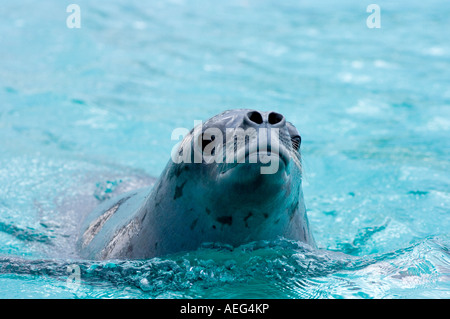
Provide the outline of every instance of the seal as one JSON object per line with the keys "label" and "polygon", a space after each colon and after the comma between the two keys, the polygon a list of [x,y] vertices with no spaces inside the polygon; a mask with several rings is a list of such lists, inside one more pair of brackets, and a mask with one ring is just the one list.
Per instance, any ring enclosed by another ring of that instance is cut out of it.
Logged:
{"label": "seal", "polygon": [[145,259],[178,252],[194,250],[207,241],[235,246],[258,240],[274,240],[280,237],[304,242],[316,247],[309,225],[303,197],[300,147],[301,137],[294,125],[286,120],[283,115],[275,112],[261,112],[249,109],[236,109],[226,111],[195,127],[182,139],[159,178],[152,187],[129,192],[103,202],[86,218],[79,234],[77,244],[81,258],[90,259]]}

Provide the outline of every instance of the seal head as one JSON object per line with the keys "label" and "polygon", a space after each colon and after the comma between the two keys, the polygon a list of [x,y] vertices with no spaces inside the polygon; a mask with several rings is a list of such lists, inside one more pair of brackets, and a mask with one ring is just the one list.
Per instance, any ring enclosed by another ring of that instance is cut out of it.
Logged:
{"label": "seal head", "polygon": [[314,246],[314,240],[310,231],[303,198],[300,150],[301,138],[296,128],[280,114],[275,112],[261,112],[249,109],[238,109],[224,112],[195,127],[190,133],[186,135],[152,189],[125,194],[118,198],[103,203],[86,223],[80,238],[80,249],[82,257],[98,259],[125,258],[147,258],[176,252],[197,249],[203,242],[218,242],[235,246],[255,240],[271,240],[280,237],[302,241]]}

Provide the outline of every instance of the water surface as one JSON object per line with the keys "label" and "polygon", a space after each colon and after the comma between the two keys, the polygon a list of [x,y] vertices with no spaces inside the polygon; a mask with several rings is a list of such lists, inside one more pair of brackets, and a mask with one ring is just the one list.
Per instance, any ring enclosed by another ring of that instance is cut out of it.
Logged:
{"label": "water surface", "polygon": [[[182,1],[78,1],[82,20],[80,30],[66,27],[66,4],[55,0],[40,2],[26,1],[1,3],[0,18],[0,297],[15,298],[185,298],[450,298],[450,178],[449,173],[450,93],[450,3],[442,1],[380,1],[381,29],[369,29],[366,25],[368,3],[320,1]],[[297,126],[302,136],[303,188],[311,226],[321,252],[287,241],[253,243],[232,250],[228,247],[205,247],[195,252],[144,261],[89,262],[77,259],[73,244],[78,223],[72,216],[116,193],[152,183],[166,165],[175,142],[169,138],[176,127],[192,128],[195,120],[204,120],[227,109],[240,107],[279,111]],[[80,265],[82,281],[78,290],[71,289],[66,282],[69,264]]]}

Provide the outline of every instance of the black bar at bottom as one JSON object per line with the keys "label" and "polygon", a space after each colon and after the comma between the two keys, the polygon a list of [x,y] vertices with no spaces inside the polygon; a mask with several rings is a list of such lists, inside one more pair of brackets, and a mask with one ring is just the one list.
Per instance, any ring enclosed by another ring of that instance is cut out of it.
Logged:
{"label": "black bar at bottom", "polygon": [[[316,317],[326,315],[336,316],[337,314],[354,313],[362,310],[367,315],[384,316],[388,313],[392,313],[392,306],[396,306],[403,312],[414,309],[424,309],[430,305],[422,304],[431,300],[323,300],[253,299],[188,299],[116,300],[106,299],[52,300],[46,299],[16,300],[0,300],[0,303],[4,303],[4,309],[15,307],[25,312],[29,310],[33,313],[38,309],[59,309],[66,314],[75,315],[91,315],[93,311],[99,311],[103,316],[107,313],[113,313],[118,315],[139,316],[144,315],[149,318],[217,318],[293,318]],[[447,308],[449,300],[439,300],[438,304]],[[433,300],[433,310],[438,305]]]}

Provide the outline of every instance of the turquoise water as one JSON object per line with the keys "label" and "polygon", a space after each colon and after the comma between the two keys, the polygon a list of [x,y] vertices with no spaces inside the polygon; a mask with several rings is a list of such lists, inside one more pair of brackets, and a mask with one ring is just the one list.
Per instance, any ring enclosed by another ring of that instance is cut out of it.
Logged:
{"label": "turquoise water", "polygon": [[[184,0],[162,1],[77,1],[81,9],[81,29],[68,29],[66,23],[68,2],[3,1],[0,7],[0,245],[0,297],[5,298],[435,298],[450,298],[450,141],[450,3],[446,1],[377,1],[381,9],[381,29],[369,29],[366,25],[368,2],[355,1],[278,1],[234,0],[230,1]],[[78,259],[73,244],[79,216],[113,194],[152,183],[170,158],[172,130],[178,127],[192,128],[195,120],[204,120],[224,110],[241,107],[278,111],[297,126],[302,136],[303,188],[312,231],[321,250],[315,251],[299,243],[284,241],[253,243],[236,248],[207,246],[190,253],[142,261],[91,262]],[[78,264],[82,283],[75,288],[67,283],[67,265]]]}

